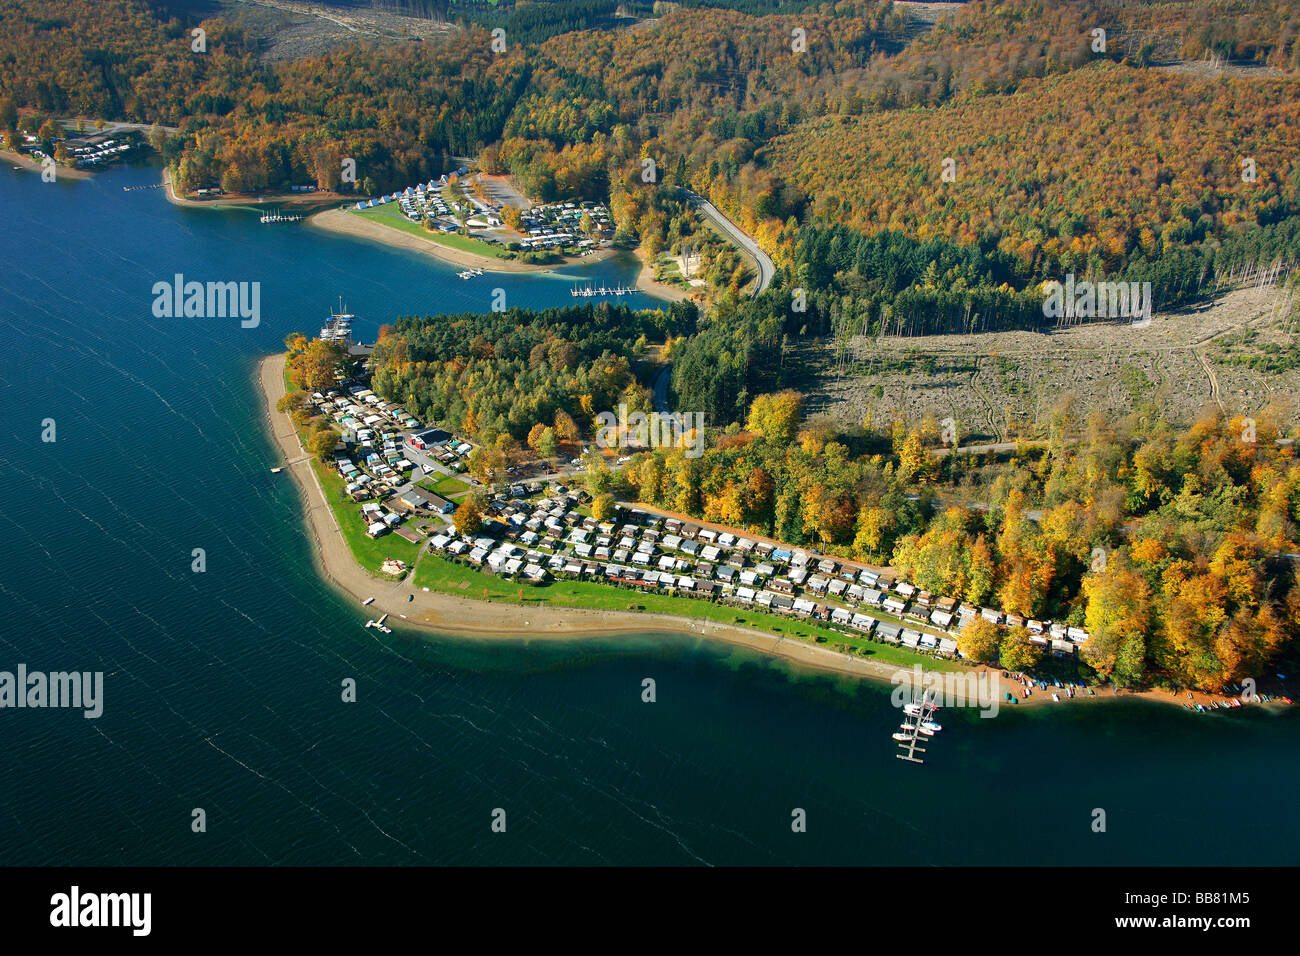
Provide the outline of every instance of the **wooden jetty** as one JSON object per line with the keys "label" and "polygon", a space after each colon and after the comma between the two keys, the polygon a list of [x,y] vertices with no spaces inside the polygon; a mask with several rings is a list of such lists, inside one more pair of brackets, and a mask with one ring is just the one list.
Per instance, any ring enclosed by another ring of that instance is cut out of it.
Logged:
{"label": "wooden jetty", "polygon": [[597,288],[590,286],[576,287],[570,289],[571,296],[576,297],[617,296],[629,295],[635,292],[634,288],[621,286],[613,287],[604,286]]}
{"label": "wooden jetty", "polygon": [[912,723],[903,722],[902,727],[904,733],[895,735],[899,749],[907,752],[894,754],[899,759],[923,765],[924,761],[914,755],[918,753],[925,753],[926,749],[918,746],[922,732],[922,725],[930,719],[938,708],[931,693],[927,691],[920,704],[920,708],[916,716],[908,715]]}

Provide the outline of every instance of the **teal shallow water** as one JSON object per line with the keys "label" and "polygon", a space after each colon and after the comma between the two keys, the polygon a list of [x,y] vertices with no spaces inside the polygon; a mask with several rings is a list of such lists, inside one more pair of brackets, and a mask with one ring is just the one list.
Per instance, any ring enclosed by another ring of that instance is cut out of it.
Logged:
{"label": "teal shallow water", "polygon": [[[126,193],[119,187],[156,182],[156,169],[117,169],[90,182],[42,184],[37,176],[0,169],[3,269],[0,275],[0,482],[7,506],[0,510],[0,668],[104,670],[105,715],[89,721],[76,712],[0,710],[0,739],[8,764],[0,797],[0,841],[6,864],[460,863],[1281,864],[1300,862],[1300,827],[1295,820],[1297,718],[1254,713],[1201,716],[1141,703],[1071,705],[985,720],[950,714],[924,768],[894,760],[887,688],[800,671],[740,649],[650,636],[514,643],[375,634],[315,576],[293,485],[268,471],[275,457],[263,430],[255,364],[293,330],[312,332],[340,294],[357,314],[363,337],[400,314],[486,308],[491,287],[505,287],[509,304],[544,306],[571,302],[562,279],[491,275],[466,283],[430,258],[291,226],[262,226],[251,213],[175,209],[155,189]],[[179,272],[192,279],[262,282],[262,325],[243,330],[236,319],[154,319],[151,286]],[[577,274],[630,282],[632,265],[615,261]],[[658,703],[640,702],[642,678],[656,678]],[[207,810],[208,833],[191,833],[192,808]],[[791,833],[791,810],[808,811],[808,833]],[[191,549],[206,549],[208,572],[191,573]],[[340,681],[357,680],[358,702],[341,703]],[[1089,829],[1095,807],[1108,811],[1108,833]],[[490,832],[491,811],[507,810],[507,833]],[[39,441],[45,418],[55,419],[58,441]]]}

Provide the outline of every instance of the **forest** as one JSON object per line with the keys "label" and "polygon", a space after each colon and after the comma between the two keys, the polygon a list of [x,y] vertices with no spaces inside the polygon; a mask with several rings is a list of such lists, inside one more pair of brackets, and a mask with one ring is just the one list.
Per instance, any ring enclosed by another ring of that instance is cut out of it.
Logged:
{"label": "forest", "polygon": [[[609,13],[603,0],[505,5],[395,6],[420,16],[478,16],[447,42],[350,48],[274,65],[258,59],[259,40],[237,22],[205,21],[206,51],[193,53],[183,5],[154,9],[134,0],[69,0],[56,15],[36,0],[0,0],[0,102],[39,125],[43,115],[78,115],[176,126],[161,148],[181,187],[215,186],[242,193],[305,183],[339,189],[342,158],[356,159],[359,193],[372,194],[440,174],[467,156],[481,156],[485,168],[513,173],[536,199],[610,198],[625,239],[671,251],[691,229],[669,196],[643,195],[642,162],[653,159],[661,182],[688,186],[707,196],[758,239],[800,287],[867,305],[850,322],[915,332],[979,321],[1023,326],[1017,294],[1066,271],[1154,283],[1159,308],[1192,301],[1222,274],[1263,257],[1295,259],[1300,176],[1293,144],[1300,139],[1300,15],[1284,0],[1170,0],[1163,2],[976,0],[918,32],[901,8],[878,0],[783,4],[754,0],[659,5],[654,23],[630,28],[590,21]],[[807,232],[841,227],[870,236],[887,229],[923,243],[939,239],[995,257],[996,294],[972,305],[969,283],[941,302],[923,282],[884,298],[857,269],[828,269],[808,254]],[[1258,66],[1258,75],[1205,78],[1164,69],[1166,63],[1222,56]],[[736,265],[718,250],[709,283],[718,291],[737,291]],[[492,52],[487,20],[510,19],[506,53]],[[530,33],[544,19],[565,28],[556,36]]]}
{"label": "forest", "polygon": [[681,302],[666,310],[636,310],[604,303],[535,311],[521,309],[431,317],[406,317],[382,329],[373,355],[373,387],[379,395],[401,403],[421,420],[441,423],[485,446],[518,447],[539,423],[544,427],[563,421],[561,440],[576,440],[581,433],[570,425],[575,414],[589,425],[597,413],[616,407],[621,400],[637,406],[645,400],[631,368],[647,341],[693,332],[697,319],[695,305]]}
{"label": "forest", "polygon": [[[650,401],[635,369],[650,343],[666,342],[675,407],[708,414],[710,446],[698,460],[667,448],[641,454],[617,473],[593,463],[590,486],[831,552],[895,566],[925,588],[1087,627],[1086,657],[1098,673],[1126,687],[1156,681],[1211,689],[1258,670],[1300,627],[1300,593],[1279,554],[1297,550],[1300,477],[1285,422],[1207,415],[1189,425],[1138,412],[1123,421],[1052,421],[1047,449],[1019,449],[1005,460],[931,456],[933,422],[841,425],[803,416],[796,345],[814,336],[907,335],[1042,328],[1040,284],[1066,272],[1153,283],[1159,308],[1188,304],[1248,266],[1300,258],[1300,13],[1286,0],[976,0],[922,30],[894,3],[703,0],[628,8],[655,21],[624,27],[603,0],[511,5],[419,4],[422,13],[464,21],[452,40],[382,47],[366,43],[289,62],[263,62],[258,39],[235,20],[195,22],[139,2],[0,0],[0,124],[41,130],[52,116],[105,117],[176,128],[156,139],[181,188],[214,185],[239,193],[308,182],[338,188],[341,158],[357,159],[359,193],[372,194],[440,174],[467,156],[515,177],[535,199],[607,198],[622,241],[652,253],[700,247],[714,296],[711,307],[640,311],[608,306],[399,319],[375,346],[375,390],[475,440],[484,473],[529,445],[538,453],[581,443],[601,410]],[[677,187],[707,195],[777,260],[774,288],[752,301],[741,296],[748,276],[738,255],[703,228]],[[490,27],[507,29],[507,51],[492,51]],[[192,28],[206,29],[205,51],[191,49]]]}
{"label": "forest", "polygon": [[[713,434],[703,458],[690,459],[679,449],[639,453],[622,472],[598,469],[587,479],[593,493],[611,492],[788,542],[895,568],[922,589],[1032,617],[1063,621],[1089,630],[1083,658],[1101,677],[1123,687],[1162,685],[1213,690],[1258,672],[1300,634],[1300,591],[1279,552],[1294,550],[1300,511],[1300,466],[1290,445],[1277,444],[1277,423],[1208,416],[1184,431],[1158,420],[1088,421],[1079,443],[1055,442],[1043,453],[1024,450],[1001,463],[933,458],[924,450],[934,423],[841,433],[816,422],[800,429],[797,392],[758,396],[745,419]],[[1010,634],[1004,639],[1021,655],[1013,666],[1033,666],[1025,635]],[[1007,648],[996,643],[976,658],[998,662]]]}

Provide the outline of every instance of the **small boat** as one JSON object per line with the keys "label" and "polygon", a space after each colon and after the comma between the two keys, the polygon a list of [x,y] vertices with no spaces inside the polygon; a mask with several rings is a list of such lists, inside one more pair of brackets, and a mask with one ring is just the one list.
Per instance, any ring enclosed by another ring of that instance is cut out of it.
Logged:
{"label": "small boat", "polygon": [[279,467],[275,467],[271,469],[271,474],[277,474],[283,471],[283,467],[281,466]]}
{"label": "small boat", "polygon": [[935,711],[941,709],[939,706],[931,703],[925,705],[913,702],[904,705],[904,712],[907,716],[914,717],[920,717],[927,707]]}
{"label": "small boat", "polygon": [[[915,725],[905,723],[901,725],[903,730],[908,731],[914,731],[918,729]],[[926,736],[933,736],[934,731],[925,729],[925,727],[923,723],[920,729],[920,733]]]}
{"label": "small boat", "polygon": [[922,721],[920,726],[923,732],[935,733],[941,731],[942,726],[932,721]]}
{"label": "small boat", "polygon": [[912,735],[897,732],[892,735],[894,740],[899,741],[908,741],[912,740]]}
{"label": "small boat", "polygon": [[363,605],[369,605],[373,603],[375,599],[373,596],[367,598],[363,601]]}

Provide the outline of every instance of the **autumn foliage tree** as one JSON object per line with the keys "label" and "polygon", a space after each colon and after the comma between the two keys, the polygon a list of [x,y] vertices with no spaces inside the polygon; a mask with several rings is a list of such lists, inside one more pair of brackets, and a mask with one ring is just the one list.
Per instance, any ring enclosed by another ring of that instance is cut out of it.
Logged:
{"label": "autumn foliage tree", "polygon": [[967,658],[973,661],[984,663],[998,661],[1002,633],[999,627],[981,616],[976,616],[960,629],[956,638],[958,650]]}
{"label": "autumn foliage tree", "polygon": [[475,535],[482,529],[483,525],[485,506],[483,499],[476,495],[468,495],[460,503],[453,515],[453,523],[457,532],[462,535]]}
{"label": "autumn foliage tree", "polygon": [[317,391],[333,387],[336,381],[336,375],[345,365],[347,357],[345,349],[337,343],[313,339],[303,351],[291,355],[288,361],[290,381],[297,387],[309,391]]}

